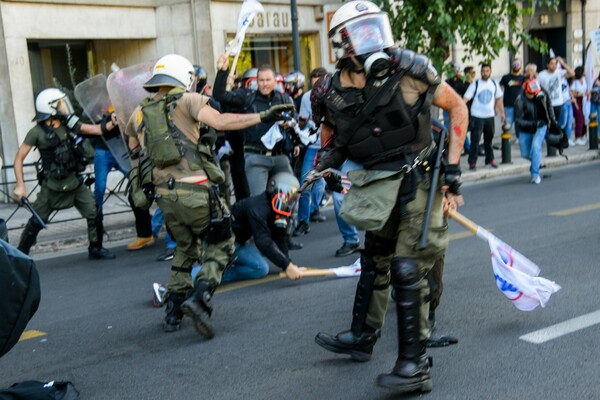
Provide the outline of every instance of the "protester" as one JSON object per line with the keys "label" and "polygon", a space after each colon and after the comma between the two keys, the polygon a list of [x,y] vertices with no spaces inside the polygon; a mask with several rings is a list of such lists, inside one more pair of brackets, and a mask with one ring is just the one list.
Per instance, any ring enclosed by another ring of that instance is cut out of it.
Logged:
{"label": "protester", "polygon": [[[337,61],[335,74],[321,79],[313,89],[312,96],[314,122],[323,123],[321,135],[333,135],[328,151],[315,168],[315,173],[331,167],[337,168],[347,159],[359,162],[364,169],[351,172],[349,177],[353,184],[344,201],[342,216],[366,231],[365,249],[361,254],[361,273],[356,292],[351,329],[335,335],[320,333],[315,338],[317,344],[332,352],[347,354],[357,361],[365,361],[371,358],[372,350],[382,326],[388,301],[390,277],[398,315],[398,357],[392,372],[378,376],[378,385],[403,391],[431,391],[430,361],[425,350],[428,337],[429,292],[426,277],[435,262],[444,254],[447,243],[447,227],[442,212],[443,204],[454,207],[456,198],[460,203],[460,155],[466,131],[468,117],[466,107],[454,90],[441,80],[427,58],[395,47],[388,16],[373,3],[366,1],[351,1],[338,8],[331,21],[330,42]],[[432,141],[430,108],[432,104],[449,112],[451,118],[447,166],[443,175],[446,197],[440,189],[442,182],[431,182],[431,176],[423,169],[419,174],[411,172],[412,160],[436,146]],[[432,211],[429,233],[435,230],[437,237],[430,236],[425,250],[417,251],[410,238],[420,237],[427,198],[431,184],[436,194]],[[360,109],[362,113],[355,115],[355,109]]]}
{"label": "protester", "polygon": [[590,94],[591,107],[590,114],[596,113],[596,117],[600,119],[600,73],[593,83]]}
{"label": "protester", "polygon": [[[544,89],[549,93],[554,110],[555,118],[561,122],[561,108],[565,100],[562,93],[561,86],[561,81],[563,77],[568,78],[574,75],[573,71],[561,57],[550,57],[547,63],[547,68],[539,73],[538,77],[538,81],[543,89]],[[563,67],[558,70],[558,63]]]}
{"label": "protester", "polygon": [[551,100],[547,92],[543,90],[538,82],[535,78],[529,78],[523,82],[523,93],[517,97],[515,104],[515,120],[516,128],[520,134],[519,139],[520,151],[522,157],[531,161],[531,166],[530,171],[532,184],[541,184],[540,169],[542,154],[542,146],[548,130],[550,126],[556,126],[557,123],[555,119]]}
{"label": "protester", "polygon": [[[126,132],[129,137],[129,147],[133,150],[142,146],[143,150],[139,168],[143,170],[146,163],[152,162],[152,183],[155,187],[158,206],[162,209],[168,229],[173,235],[176,245],[168,287],[166,314],[162,327],[166,333],[178,330],[184,313],[192,318],[197,331],[206,338],[211,338],[214,334],[206,319],[212,315],[211,298],[220,282],[222,273],[231,262],[234,249],[234,241],[230,226],[229,212],[211,185],[224,181],[224,176],[215,161],[210,142],[201,137],[198,128],[200,122],[219,130],[240,130],[259,123],[272,123],[283,118],[281,114],[294,108],[290,105],[279,105],[258,113],[244,114],[220,114],[207,104],[209,98],[197,93],[188,93],[194,81],[194,66],[180,55],[170,54],[159,59],[153,69],[151,78],[143,86],[155,96],[143,101],[130,118]],[[191,268],[200,258],[203,267],[196,277],[195,285],[191,279]],[[219,66],[226,69],[229,60],[225,55],[219,59]],[[168,109],[172,116],[168,121],[163,117]],[[179,145],[167,139],[177,137]],[[185,148],[183,156],[177,146]],[[189,298],[187,293],[192,289],[192,294]]]}
{"label": "protester", "polygon": [[573,111],[575,126],[575,145],[587,145],[586,136],[586,129],[584,113],[584,98],[588,96],[588,89],[585,77],[585,72],[583,67],[579,66],[574,69],[574,80],[570,87],[572,97],[574,98]]}
{"label": "protester", "polygon": [[491,65],[485,62],[481,66],[481,78],[471,83],[463,98],[466,104],[469,100],[473,100],[470,110],[471,126],[471,145],[468,158],[469,170],[475,170],[479,152],[479,142],[482,132],[484,136],[485,166],[489,168],[497,168],[494,158],[492,143],[495,131],[495,122],[494,117],[497,112],[500,116],[501,123],[505,123],[505,115],[502,101],[503,93],[497,82],[491,78]]}
{"label": "protester", "polygon": [[[522,85],[525,78],[521,73],[522,64],[520,58],[514,58],[511,64],[511,72],[503,76],[500,81],[500,85],[503,90],[503,102],[505,113],[505,124],[509,125],[511,130],[514,122],[514,105],[517,98],[522,93]],[[517,137],[518,142],[518,131],[515,130]]]}

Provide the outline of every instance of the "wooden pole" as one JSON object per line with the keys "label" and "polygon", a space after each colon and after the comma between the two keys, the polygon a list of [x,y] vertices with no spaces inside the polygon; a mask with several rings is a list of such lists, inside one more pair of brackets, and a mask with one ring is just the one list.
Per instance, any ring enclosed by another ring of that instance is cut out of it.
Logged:
{"label": "wooden pole", "polygon": [[[335,274],[331,269],[310,269],[306,270],[302,270],[301,273],[301,278],[308,277],[331,276],[332,276],[336,275]],[[278,275],[282,278],[286,278],[287,277],[286,273],[283,271]]]}
{"label": "wooden pole", "polygon": [[477,234],[479,226],[475,223],[464,216],[457,211],[455,210],[449,210],[447,213],[448,216],[453,219],[457,222],[462,225],[470,231],[475,234]]}

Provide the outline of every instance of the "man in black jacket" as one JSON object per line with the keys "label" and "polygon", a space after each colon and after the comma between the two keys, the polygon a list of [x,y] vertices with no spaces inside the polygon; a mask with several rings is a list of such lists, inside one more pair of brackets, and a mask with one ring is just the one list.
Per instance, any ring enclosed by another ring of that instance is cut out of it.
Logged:
{"label": "man in black jacket", "polygon": [[522,157],[531,161],[531,184],[537,184],[541,183],[541,178],[539,173],[542,155],[542,145],[550,126],[557,125],[554,114],[550,97],[547,92],[543,89],[535,78],[528,78],[523,84],[523,93],[517,97],[515,104],[515,119],[516,129],[519,135],[520,152]]}
{"label": "man in black jacket", "polygon": [[[244,146],[246,175],[251,196],[264,192],[269,176],[279,172],[288,172],[293,173],[289,158],[292,152],[296,156],[299,151],[296,138],[291,136],[291,130],[284,125],[280,127],[280,132],[283,137],[279,140],[274,139],[268,140],[268,132],[274,125],[262,123],[255,126],[248,128],[243,131],[245,142]],[[224,106],[242,110],[243,113],[253,113],[263,111],[274,105],[280,104],[293,103],[288,95],[275,91],[275,73],[271,66],[263,66],[259,68],[257,73],[258,91],[253,91],[247,88],[242,88],[226,93],[226,83],[229,72],[227,63],[223,63],[225,69],[220,69],[217,74],[213,90],[213,97]]]}

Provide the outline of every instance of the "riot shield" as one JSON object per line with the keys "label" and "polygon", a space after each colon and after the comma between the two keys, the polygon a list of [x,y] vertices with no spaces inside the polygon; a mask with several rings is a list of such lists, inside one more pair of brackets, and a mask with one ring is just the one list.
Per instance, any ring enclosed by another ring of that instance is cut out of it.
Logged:
{"label": "riot shield", "polygon": [[[107,88],[107,78],[103,75],[97,75],[80,83],[75,87],[74,94],[77,100],[90,120],[94,123],[100,123],[104,115],[108,113],[112,103]],[[122,135],[108,139],[102,136],[103,140],[119,165],[123,171],[129,171],[132,167],[126,143]],[[120,132],[125,132],[122,128]]]}
{"label": "riot shield", "polygon": [[142,100],[151,95],[143,88],[143,84],[150,79],[155,61],[149,61],[120,69],[110,74],[107,80],[107,85],[108,93],[116,112],[119,126],[124,133],[130,117]]}

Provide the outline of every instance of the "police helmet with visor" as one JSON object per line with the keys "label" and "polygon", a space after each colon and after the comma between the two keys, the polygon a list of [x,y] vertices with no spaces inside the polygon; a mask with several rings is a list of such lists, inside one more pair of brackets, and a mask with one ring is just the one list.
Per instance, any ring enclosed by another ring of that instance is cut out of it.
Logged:
{"label": "police helmet with visor", "polygon": [[304,88],[305,81],[306,79],[303,73],[298,71],[294,71],[286,75],[284,79],[286,90],[290,95],[296,95],[299,90]]}
{"label": "police helmet with visor", "polygon": [[74,113],[73,107],[69,99],[64,92],[56,88],[48,88],[39,93],[35,102],[36,115],[33,120],[37,122],[40,122],[53,117],[66,117]]}
{"label": "police helmet with visor", "polygon": [[394,45],[392,31],[388,15],[372,2],[360,0],[346,3],[336,11],[331,21],[331,28],[329,32],[329,39],[337,61],[337,67],[341,68],[343,61],[354,57],[364,65],[365,72],[370,73],[377,77],[387,74],[390,67],[390,57],[383,51]]}
{"label": "police helmet with visor", "polygon": [[242,87],[248,88],[248,89],[256,91],[258,88],[257,78],[258,74],[258,68],[251,68],[247,70],[246,70],[242,76]]}
{"label": "police helmet with visor", "polygon": [[159,59],[154,66],[152,72],[152,76],[143,86],[148,92],[157,92],[161,86],[174,87],[181,87],[188,91],[192,88],[195,80],[195,69],[192,63],[184,57],[176,54],[169,54]]}

